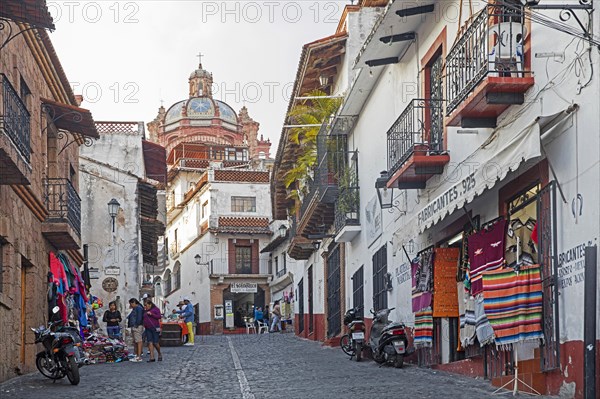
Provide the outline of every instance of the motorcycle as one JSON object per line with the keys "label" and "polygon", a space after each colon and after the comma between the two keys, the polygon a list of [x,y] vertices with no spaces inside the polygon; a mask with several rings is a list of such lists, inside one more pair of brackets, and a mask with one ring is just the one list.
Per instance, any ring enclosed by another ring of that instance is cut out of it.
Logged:
{"label": "motorcycle", "polygon": [[374,315],[373,323],[370,330],[369,345],[373,354],[373,358],[376,362],[381,364],[388,363],[393,363],[394,367],[399,368],[403,367],[404,358],[408,343],[405,330],[405,325],[402,323],[388,321],[389,313],[396,308],[390,309],[381,309],[375,313],[372,309],[370,313]]}
{"label": "motorcycle", "polygon": [[[45,349],[36,355],[36,366],[43,376],[55,380],[61,379],[66,376],[72,385],[77,385],[80,381],[79,369],[84,363],[84,358],[80,355],[81,339],[77,343],[72,330],[61,331],[52,332],[52,328],[59,323],[53,322],[49,322],[48,327],[42,326],[30,329],[35,333],[35,343],[41,343]],[[60,308],[56,307],[52,310],[54,314],[58,313]]]}
{"label": "motorcycle", "polygon": [[340,344],[342,349],[350,358],[354,357],[357,362],[361,360],[365,337],[364,333],[365,329],[365,325],[363,319],[357,315],[359,308],[354,308],[347,311],[344,317],[344,324],[349,328],[349,333],[341,337]]}

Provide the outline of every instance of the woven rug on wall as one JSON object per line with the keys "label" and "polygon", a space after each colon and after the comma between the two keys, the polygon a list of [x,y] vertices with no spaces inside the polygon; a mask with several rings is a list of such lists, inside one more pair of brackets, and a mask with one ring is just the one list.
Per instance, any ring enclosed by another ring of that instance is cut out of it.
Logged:
{"label": "woven rug on wall", "polygon": [[431,308],[429,308],[422,311],[415,313],[415,322],[414,341],[414,345],[416,348],[427,347],[431,347],[433,339],[433,312]]}
{"label": "woven rug on wall", "polygon": [[542,318],[542,287],[539,264],[523,268],[517,273],[511,268],[490,271],[483,273],[483,285],[484,307],[486,315],[494,331],[496,346],[510,348],[514,343],[541,339],[543,335],[541,322]]}

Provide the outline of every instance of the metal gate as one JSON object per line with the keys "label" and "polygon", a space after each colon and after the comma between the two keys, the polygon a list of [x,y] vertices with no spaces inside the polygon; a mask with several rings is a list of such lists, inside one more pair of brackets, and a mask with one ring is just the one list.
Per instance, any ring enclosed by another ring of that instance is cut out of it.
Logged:
{"label": "metal gate", "polygon": [[340,251],[338,245],[335,249],[333,249],[327,259],[327,324],[327,336],[332,337],[337,336],[341,331],[341,312],[340,289],[340,284],[341,280],[340,275]]}
{"label": "metal gate", "polygon": [[387,308],[388,304],[387,299],[386,277],[387,273],[387,246],[385,245],[377,251],[372,257],[373,267],[373,307],[375,312],[379,310]]}
{"label": "metal gate", "polygon": [[299,281],[298,288],[298,304],[299,302],[298,309],[299,318],[298,323],[298,332],[300,333],[304,331],[304,298],[303,279]]}
{"label": "metal gate", "polygon": [[542,324],[544,339],[541,348],[541,371],[548,371],[560,368],[559,316],[558,293],[557,280],[558,276],[556,218],[556,182],[551,182],[539,191],[537,202],[537,229],[539,253],[538,260],[541,266],[542,290],[543,305],[542,310]]}
{"label": "metal gate", "polygon": [[352,277],[353,285],[353,306],[358,309],[356,315],[364,319],[364,269],[362,265]]}

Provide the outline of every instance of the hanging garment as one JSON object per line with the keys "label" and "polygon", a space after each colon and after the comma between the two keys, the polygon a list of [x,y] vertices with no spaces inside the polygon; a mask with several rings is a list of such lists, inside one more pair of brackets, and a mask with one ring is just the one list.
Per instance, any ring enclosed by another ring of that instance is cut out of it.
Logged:
{"label": "hanging garment", "polygon": [[460,325],[459,336],[460,343],[464,347],[470,346],[474,343],[476,334],[476,323],[474,309],[474,300],[465,289],[463,284],[459,282],[457,285],[458,293],[458,301]]}
{"label": "hanging garment", "polygon": [[542,317],[542,285],[539,265],[522,267],[519,273],[511,269],[504,269],[483,273],[484,299],[485,312],[495,333],[497,346],[509,346],[517,342],[540,340],[543,336],[541,323]]}
{"label": "hanging garment", "polygon": [[460,252],[459,248],[435,248],[434,254],[433,293],[434,291],[433,306],[433,317],[450,317],[454,318],[459,316],[458,301],[458,292],[456,288],[456,272],[459,261]]}
{"label": "hanging garment", "polygon": [[50,270],[53,276],[53,281],[57,286],[58,293],[63,294],[68,290],[68,283],[62,262],[53,254],[55,253],[50,252],[49,255]]}
{"label": "hanging garment", "polygon": [[[517,270],[523,265],[532,265],[537,263],[537,255],[535,251],[535,247],[531,238],[532,231],[535,227],[535,221],[531,218],[524,224],[519,218],[509,221],[507,233],[505,259],[508,266]],[[517,260],[517,254],[518,258],[518,263]]]}
{"label": "hanging garment", "polygon": [[431,308],[429,308],[423,311],[415,313],[415,322],[414,341],[414,345],[416,348],[427,347],[431,347],[433,339],[433,312]]}
{"label": "hanging garment", "polygon": [[494,341],[494,331],[486,315],[484,308],[484,300],[483,295],[479,294],[474,301],[474,311],[476,326],[476,332],[477,338],[479,342],[482,347],[485,345]]}
{"label": "hanging garment", "polygon": [[482,291],[482,278],[481,273],[490,270],[494,270],[503,266],[504,262],[506,220],[501,219],[488,229],[484,229],[468,237],[468,247],[470,264],[471,294],[476,295]]}
{"label": "hanging garment", "polygon": [[431,306],[432,293],[429,291],[423,292],[418,290],[418,285],[420,273],[421,265],[420,258],[416,258],[411,263],[412,285],[412,312],[418,312],[426,308]]}

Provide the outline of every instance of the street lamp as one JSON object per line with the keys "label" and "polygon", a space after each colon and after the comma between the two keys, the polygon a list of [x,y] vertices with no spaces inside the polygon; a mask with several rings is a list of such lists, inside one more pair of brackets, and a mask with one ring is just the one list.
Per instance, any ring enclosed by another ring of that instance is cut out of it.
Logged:
{"label": "street lamp", "polygon": [[388,175],[387,171],[380,171],[380,177],[376,179],[375,188],[377,189],[378,199],[382,210],[383,209],[389,209],[393,207],[393,188],[387,188]]}
{"label": "street lamp", "polygon": [[329,82],[329,77],[323,74],[319,76],[319,80],[321,87],[327,86]]}
{"label": "street lamp", "polygon": [[201,256],[198,254],[196,254],[194,258],[197,265],[200,265],[201,261]]}
{"label": "street lamp", "polygon": [[313,248],[316,252],[317,251],[320,249],[321,241],[314,241],[312,242]]}
{"label": "street lamp", "polygon": [[114,233],[115,229],[115,218],[118,213],[119,207],[120,207],[120,203],[114,198],[112,198],[108,204],[108,210],[110,217],[111,215],[112,223],[112,230]]}
{"label": "street lamp", "polygon": [[288,230],[286,226],[282,224],[279,228],[278,230],[279,234],[280,237],[283,238],[286,236]]}

